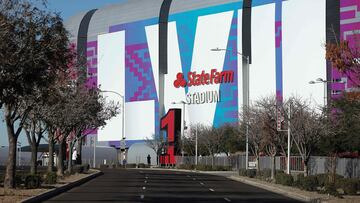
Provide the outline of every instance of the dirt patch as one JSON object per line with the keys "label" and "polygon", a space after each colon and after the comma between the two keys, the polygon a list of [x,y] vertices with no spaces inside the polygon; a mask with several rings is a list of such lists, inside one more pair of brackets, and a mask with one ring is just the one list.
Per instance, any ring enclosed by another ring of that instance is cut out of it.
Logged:
{"label": "dirt patch", "polygon": [[57,184],[47,185],[48,184],[43,184],[41,188],[37,189],[23,189],[25,188],[9,189],[6,190],[2,187],[0,187],[0,203],[14,203],[19,202],[30,197],[35,196],[52,189],[57,188],[69,183],[74,182],[97,172],[99,171],[90,169],[89,172],[81,174],[76,174],[69,176],[63,178],[59,180]]}
{"label": "dirt patch", "polygon": [[306,197],[313,199],[318,199],[325,203],[360,203],[360,195],[354,196],[344,195],[343,198],[338,198],[330,195],[324,194],[320,194],[316,192],[305,191],[295,187],[286,186],[268,182],[264,181],[254,178],[250,178],[236,175],[229,179],[237,180],[248,184],[266,189],[281,194],[286,195],[283,193],[286,193],[292,197],[296,196],[299,197],[299,196]]}

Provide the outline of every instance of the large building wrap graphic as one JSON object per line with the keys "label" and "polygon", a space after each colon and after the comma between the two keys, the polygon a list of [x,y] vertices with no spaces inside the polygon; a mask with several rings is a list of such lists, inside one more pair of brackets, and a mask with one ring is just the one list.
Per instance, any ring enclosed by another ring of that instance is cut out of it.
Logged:
{"label": "large building wrap graphic", "polygon": [[[191,104],[186,105],[185,112],[186,125],[200,123],[217,127],[227,123],[237,123],[243,103],[244,74],[243,69],[246,60],[240,55],[249,56],[250,69],[250,102],[266,96],[276,95],[278,101],[293,95],[311,99],[315,103],[322,105],[323,89],[322,85],[309,85],[308,82],[317,78],[327,78],[324,44],[328,34],[327,26],[328,6],[333,5],[336,0],[248,0],[244,1],[234,0],[195,0],[190,2],[185,0],[172,0],[167,25],[167,73],[164,77],[164,112],[171,108],[182,108],[172,102],[186,101]],[[117,5],[94,11],[90,20],[86,51],[88,66],[88,85],[101,85],[101,89],[115,91],[125,96],[125,119],[124,126],[127,145],[155,134],[159,134],[160,125],[159,104],[159,22],[159,14],[163,0],[130,0]],[[354,43],[354,31],[358,30],[358,1],[341,0],[341,37]],[[121,138],[122,121],[121,115],[108,122],[107,127],[98,130],[99,140],[118,146]],[[77,36],[77,27],[80,23],[79,17],[74,17],[67,25],[73,35]],[[180,73],[187,85],[173,85]],[[334,70],[327,76],[335,79],[343,77]],[[115,101],[121,102],[120,96],[110,94],[106,96]],[[224,51],[210,51],[216,48]],[[333,85],[334,90],[341,87]]]}
{"label": "large building wrap graphic", "polygon": [[[356,0],[340,0],[340,40],[344,40],[348,41],[350,47],[353,48],[359,45],[360,29],[360,1]],[[346,91],[350,91],[356,86],[349,77],[353,76],[345,73],[341,73],[337,70],[333,68],[332,75],[332,97],[335,98],[341,96],[341,92]]]}

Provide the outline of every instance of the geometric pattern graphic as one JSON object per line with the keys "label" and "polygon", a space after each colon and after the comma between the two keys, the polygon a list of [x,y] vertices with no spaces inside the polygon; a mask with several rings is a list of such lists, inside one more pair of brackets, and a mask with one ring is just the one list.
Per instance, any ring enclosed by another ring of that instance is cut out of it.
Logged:
{"label": "geometric pattern graphic", "polygon": [[228,42],[226,49],[225,61],[224,62],[223,71],[234,71],[234,79],[233,83],[227,84],[221,84],[220,86],[221,102],[217,103],[214,119],[213,123],[216,128],[226,123],[234,123],[238,122],[238,89],[238,78],[237,74],[238,66],[237,67],[238,61],[237,39],[238,33],[237,34],[238,11],[235,9],[231,24]]}
{"label": "geometric pattern graphic", "polygon": [[[345,40],[348,41],[350,47],[354,47],[360,39],[360,1],[356,0],[340,0],[340,32],[341,40]],[[332,83],[332,97],[337,98],[341,92],[349,88],[353,88],[355,84],[352,84],[351,80],[345,79],[350,76],[345,73],[340,73],[337,69],[333,68],[332,73],[332,77],[333,81],[343,81],[346,83],[340,83],[336,82]]]}
{"label": "geometric pattern graphic", "polygon": [[[141,101],[154,100],[155,104],[154,110],[155,112],[155,134],[158,135],[160,130],[159,125],[159,106],[153,73],[153,68],[151,63],[148,45],[145,30],[145,26],[156,24],[155,23],[159,20],[155,19],[150,19],[137,22],[122,24],[118,25],[114,25],[109,28],[109,33],[121,31],[125,31],[125,101],[128,102]],[[132,141],[126,140],[127,144],[131,144]]]}
{"label": "geometric pattern graphic", "polygon": [[87,59],[87,86],[90,87],[95,87],[98,85],[97,82],[97,41],[92,41],[87,43],[87,49],[86,53]]}
{"label": "geometric pattern graphic", "polygon": [[147,100],[156,99],[156,92],[154,84],[153,75],[151,65],[150,57],[148,49],[146,42],[145,44],[138,44],[126,46],[126,56],[125,60],[126,68],[126,88],[127,100],[128,102],[135,101],[142,101]]}
{"label": "geometric pattern graphic", "polygon": [[282,103],[283,99],[283,78],[282,49],[282,0],[276,0],[275,3],[275,35],[276,65],[276,99],[278,103]]}

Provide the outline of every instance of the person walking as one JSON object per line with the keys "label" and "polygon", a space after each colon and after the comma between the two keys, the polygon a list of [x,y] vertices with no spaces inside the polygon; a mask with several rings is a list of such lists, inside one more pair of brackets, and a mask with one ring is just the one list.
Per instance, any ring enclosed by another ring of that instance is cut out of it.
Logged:
{"label": "person walking", "polygon": [[77,152],[76,148],[73,148],[72,159],[72,165],[75,165],[76,164],[77,156]]}
{"label": "person walking", "polygon": [[151,157],[149,153],[147,157],[147,163],[149,167],[151,164]]}

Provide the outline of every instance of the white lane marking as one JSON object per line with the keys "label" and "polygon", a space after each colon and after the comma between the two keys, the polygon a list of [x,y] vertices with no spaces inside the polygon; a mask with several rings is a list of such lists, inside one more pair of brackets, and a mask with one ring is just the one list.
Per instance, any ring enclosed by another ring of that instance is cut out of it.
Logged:
{"label": "white lane marking", "polygon": [[232,201],[228,198],[224,198],[224,200],[228,201],[226,202],[230,202]]}
{"label": "white lane marking", "polygon": [[211,188],[208,189],[213,192],[215,191],[215,190]]}
{"label": "white lane marking", "polygon": [[144,199],[144,195],[141,195],[140,198],[143,199]]}
{"label": "white lane marking", "polygon": [[145,178],[148,179],[147,175]]}
{"label": "white lane marking", "polygon": [[145,188],[147,187],[142,187],[143,190],[147,189]]}
{"label": "white lane marking", "polygon": [[146,179],[144,182],[145,183],[147,183]]}
{"label": "white lane marking", "polygon": [[196,178],[193,178],[193,180],[196,180]]}
{"label": "white lane marking", "polygon": [[202,182],[199,183],[202,185],[204,185],[204,183]]}

